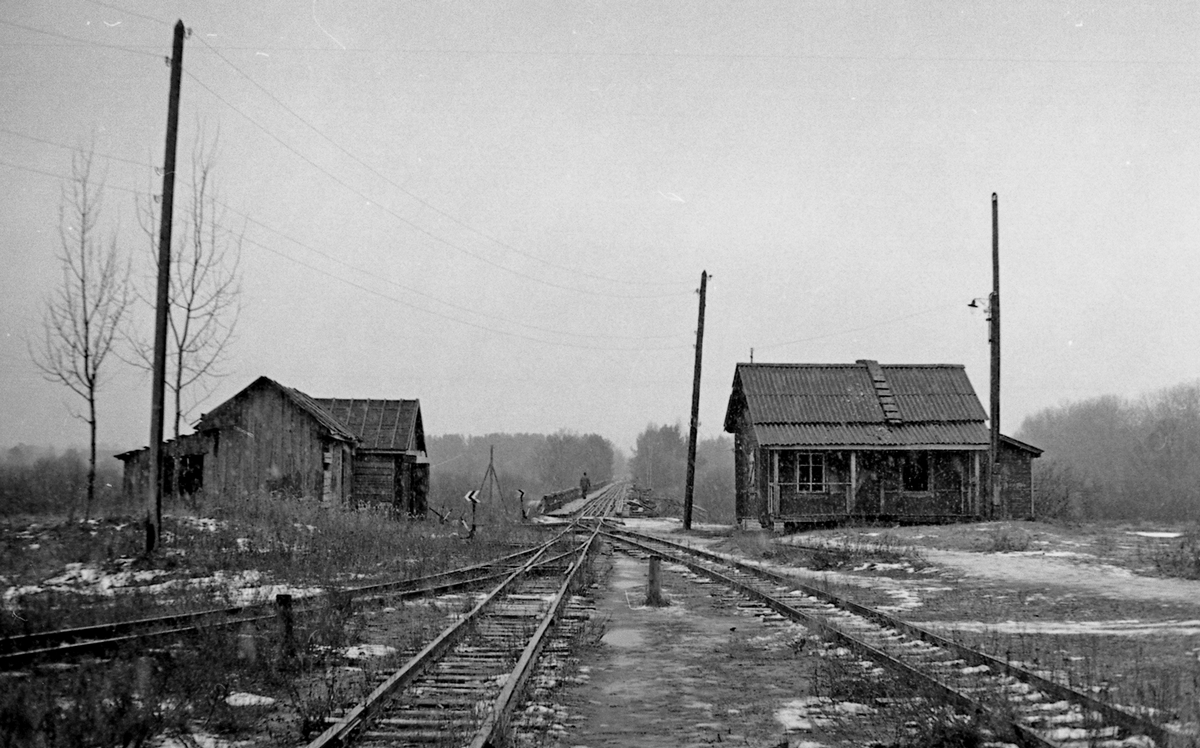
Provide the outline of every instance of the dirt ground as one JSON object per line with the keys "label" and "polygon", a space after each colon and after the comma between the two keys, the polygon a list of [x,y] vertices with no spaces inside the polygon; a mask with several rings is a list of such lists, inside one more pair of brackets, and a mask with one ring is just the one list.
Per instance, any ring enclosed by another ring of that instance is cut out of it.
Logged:
{"label": "dirt ground", "polygon": [[[1140,536],[1119,528],[1097,533],[1024,526],[997,530],[996,522],[941,528],[862,529],[767,539],[768,545],[813,542],[881,543],[891,551],[909,548],[913,562],[890,563],[870,561],[835,571],[815,571],[779,558],[761,562],[808,583],[833,586],[859,600],[1014,660],[1050,676],[1075,683],[1117,703],[1148,709],[1152,718],[1190,732],[1198,715],[1195,684],[1200,681],[1200,582],[1152,575],[1143,560],[1158,538]],[[798,625],[764,620],[739,607],[739,602],[676,568],[663,574],[673,605],[662,609],[645,607],[646,562],[615,554],[609,582],[597,601],[607,631],[599,646],[583,654],[579,682],[560,693],[567,729],[555,748],[614,746],[669,746],[738,745],[757,746],[920,745],[903,727],[915,714],[878,708],[897,694],[886,687],[886,677],[844,657],[839,659]],[[992,551],[992,535],[1019,531],[1030,536],[1023,550]],[[715,532],[682,536],[676,527],[644,527],[696,544],[721,547]]]}
{"label": "dirt ground", "polygon": [[567,717],[567,734],[551,745],[572,748],[614,746],[638,748],[719,745],[806,748],[892,744],[896,726],[905,720],[864,703],[886,693],[884,674],[820,642],[799,625],[781,620],[699,579],[681,567],[664,567],[663,588],[671,604],[661,608],[645,606],[648,562],[614,553],[608,582],[597,598],[598,615],[605,619],[605,634],[598,645],[583,653],[576,685],[566,687],[558,696]]}

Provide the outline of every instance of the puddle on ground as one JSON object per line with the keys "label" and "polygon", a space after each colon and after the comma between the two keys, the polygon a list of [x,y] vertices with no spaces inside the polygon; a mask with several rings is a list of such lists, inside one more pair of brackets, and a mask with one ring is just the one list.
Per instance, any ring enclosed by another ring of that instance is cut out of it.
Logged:
{"label": "puddle on ground", "polygon": [[642,632],[636,629],[626,628],[622,629],[621,628],[608,630],[603,636],[601,641],[605,644],[621,648],[628,648],[642,646],[644,643],[644,637]]}

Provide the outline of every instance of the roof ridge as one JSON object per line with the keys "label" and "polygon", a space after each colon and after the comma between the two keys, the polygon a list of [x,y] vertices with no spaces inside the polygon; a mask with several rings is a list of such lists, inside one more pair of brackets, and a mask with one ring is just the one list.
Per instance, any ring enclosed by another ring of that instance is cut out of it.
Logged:
{"label": "roof ridge", "polygon": [[[738,362],[735,367],[806,368],[860,368],[866,359],[860,359],[853,362],[818,363],[808,362]],[[960,363],[887,363],[889,364],[878,364],[883,368],[953,368],[962,369],[966,366]]]}

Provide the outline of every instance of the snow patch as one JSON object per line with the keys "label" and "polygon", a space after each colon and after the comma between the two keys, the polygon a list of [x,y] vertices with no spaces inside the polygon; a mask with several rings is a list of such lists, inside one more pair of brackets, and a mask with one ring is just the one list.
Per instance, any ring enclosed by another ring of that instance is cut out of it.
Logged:
{"label": "snow patch", "polygon": [[371,657],[381,657],[393,654],[397,651],[394,647],[376,644],[363,644],[344,648],[341,653],[344,658],[353,660]]}
{"label": "snow patch", "polygon": [[226,697],[225,701],[228,705],[236,707],[257,706],[269,706],[275,704],[276,700],[270,697],[254,694],[242,692],[235,692]]}
{"label": "snow patch", "polygon": [[827,697],[810,696],[785,702],[775,713],[774,718],[788,731],[811,731],[817,727],[830,725],[838,715],[852,715],[873,714],[877,711],[869,706],[854,702],[837,702]]}
{"label": "snow patch", "polygon": [[1171,620],[1144,622],[1135,619],[1105,621],[1012,621],[987,623],[975,621],[925,621],[920,624],[924,627],[978,633],[992,632],[1010,634],[1117,636],[1134,637],[1156,635],[1179,635],[1188,636],[1200,634],[1200,620]]}

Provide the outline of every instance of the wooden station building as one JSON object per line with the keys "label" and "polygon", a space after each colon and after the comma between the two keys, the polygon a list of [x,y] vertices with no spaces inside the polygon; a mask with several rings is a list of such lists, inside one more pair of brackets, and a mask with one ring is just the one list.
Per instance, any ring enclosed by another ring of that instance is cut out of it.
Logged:
{"label": "wooden station building", "polygon": [[[266,493],[313,498],[338,505],[389,504],[407,515],[422,516],[426,510],[429,485],[429,467],[419,400],[398,400],[315,398],[263,376],[199,419],[194,433],[163,444],[164,495],[187,495],[202,491],[231,495]],[[130,497],[146,495],[149,472],[149,449],[143,448],[116,456],[124,461],[124,489]]]}
{"label": "wooden station building", "polygon": [[987,498],[989,435],[985,413],[961,365],[881,365],[876,361],[860,360],[853,364],[737,364],[723,428],[735,438],[736,517],[743,526],[788,527],[849,520],[936,522],[992,517],[1025,517],[1033,515],[1032,459],[1042,454],[1040,449],[1005,436],[1001,438],[999,505],[993,505]]}

